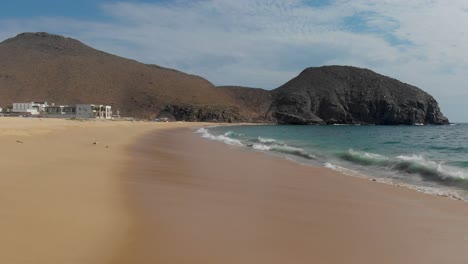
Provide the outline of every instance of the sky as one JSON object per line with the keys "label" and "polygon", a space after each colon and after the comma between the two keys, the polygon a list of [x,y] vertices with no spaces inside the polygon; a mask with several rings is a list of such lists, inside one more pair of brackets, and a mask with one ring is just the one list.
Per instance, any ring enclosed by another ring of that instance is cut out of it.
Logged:
{"label": "sky", "polygon": [[305,68],[326,65],[350,65],[369,69],[419,87],[433,95],[439,102],[444,113],[453,122],[468,122],[468,1],[464,0],[158,0],[151,1],[123,0],[17,0],[3,3],[0,9],[0,41],[14,36],[22,32],[47,32],[75,38],[95,48],[124,57],[200,75],[217,85],[236,85],[274,89],[296,76]]}

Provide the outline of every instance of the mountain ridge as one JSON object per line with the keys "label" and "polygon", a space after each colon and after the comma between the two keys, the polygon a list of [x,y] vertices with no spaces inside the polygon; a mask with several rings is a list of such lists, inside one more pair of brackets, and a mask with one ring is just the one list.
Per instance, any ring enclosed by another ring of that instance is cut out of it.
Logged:
{"label": "mountain ridge", "polygon": [[[449,122],[441,113],[436,100],[427,93],[416,87],[376,73],[370,70],[347,66],[328,66],[307,68],[296,77],[274,90],[269,90],[236,86],[216,86],[202,77],[152,64],[146,64],[94,49],[75,39],[41,32],[35,33],[21,33],[0,43],[0,105],[4,106],[16,101],[30,101],[35,100],[50,101],[62,104],[71,103],[99,103],[108,104],[125,115],[142,118],[167,117],[175,120],[225,122],[260,122],[294,124],[331,124],[335,123],[384,124],[409,124],[414,123],[437,124],[445,124]],[[365,93],[366,97],[360,98],[359,93]],[[415,97],[411,101],[408,97]]]}

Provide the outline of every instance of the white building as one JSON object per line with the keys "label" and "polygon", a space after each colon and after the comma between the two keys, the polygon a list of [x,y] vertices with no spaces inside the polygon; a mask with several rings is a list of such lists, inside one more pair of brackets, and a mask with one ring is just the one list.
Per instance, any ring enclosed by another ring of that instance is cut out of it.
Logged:
{"label": "white building", "polygon": [[84,104],[77,104],[76,107],[76,118],[92,118],[111,119],[112,117],[112,110],[111,106],[106,105]]}
{"label": "white building", "polygon": [[45,112],[45,108],[48,106],[47,102],[31,102],[29,103],[13,103],[12,108],[12,112],[17,113],[23,113],[33,115],[38,115],[43,112]]}
{"label": "white building", "polygon": [[32,115],[43,115],[47,117],[60,118],[91,118],[108,119],[112,119],[112,107],[107,105],[88,104],[66,105],[54,105],[53,103],[49,106],[47,102],[32,102],[30,103],[13,103],[11,112],[19,114]]}

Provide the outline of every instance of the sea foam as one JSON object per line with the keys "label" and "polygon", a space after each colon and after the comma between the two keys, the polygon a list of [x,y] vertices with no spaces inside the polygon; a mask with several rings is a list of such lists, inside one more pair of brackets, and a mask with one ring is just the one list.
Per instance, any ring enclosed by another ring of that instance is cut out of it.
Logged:
{"label": "sea foam", "polygon": [[307,159],[314,159],[317,158],[313,155],[308,153],[304,150],[300,148],[289,146],[285,144],[274,144],[270,145],[260,144],[251,144],[253,145],[248,145],[252,148],[258,150],[264,151],[268,151],[280,153],[297,156],[300,157]]}
{"label": "sea foam", "polygon": [[348,151],[341,153],[337,155],[340,159],[364,166],[371,166],[383,168],[399,172],[403,172],[411,174],[417,174],[429,180],[444,183],[447,185],[464,185],[468,186],[468,181],[464,183],[462,182],[468,179],[467,172],[457,168],[445,165],[441,162],[433,161],[421,155],[416,154],[406,155],[400,155],[393,158],[378,154],[349,149]]}
{"label": "sea foam", "polygon": [[263,143],[269,144],[274,143],[277,141],[274,139],[268,138],[258,137],[258,142]]}
{"label": "sea foam", "polygon": [[226,132],[225,134],[216,136],[209,133],[209,131],[205,128],[199,128],[196,132],[196,133],[201,134],[202,137],[205,138],[212,140],[223,142],[230,145],[236,145],[240,146],[243,145],[241,141],[239,140],[230,138],[229,135],[231,131]]}

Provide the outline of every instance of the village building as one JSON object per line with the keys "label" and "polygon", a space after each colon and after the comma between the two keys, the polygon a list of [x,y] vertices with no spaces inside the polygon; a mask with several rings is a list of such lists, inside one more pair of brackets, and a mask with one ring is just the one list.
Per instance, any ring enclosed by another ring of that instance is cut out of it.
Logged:
{"label": "village building", "polygon": [[75,106],[61,105],[56,105],[52,104],[54,105],[48,106],[45,109],[45,113],[46,117],[57,118],[75,118],[76,116],[76,108]]}
{"label": "village building", "polygon": [[94,118],[107,119],[111,119],[112,117],[112,110],[111,106],[106,105],[84,104],[77,104],[76,107],[76,118]]}
{"label": "village building", "polygon": [[54,118],[79,118],[86,119],[90,118],[109,119],[113,119],[112,107],[108,105],[88,104],[66,105],[56,105],[52,102],[50,105],[46,102],[32,102],[30,103],[13,103],[11,113],[19,115],[38,116]]}
{"label": "village building", "polygon": [[34,115],[38,115],[44,112],[45,112],[45,108],[48,106],[48,102],[30,102],[28,103],[13,103],[11,112],[19,114]]}

